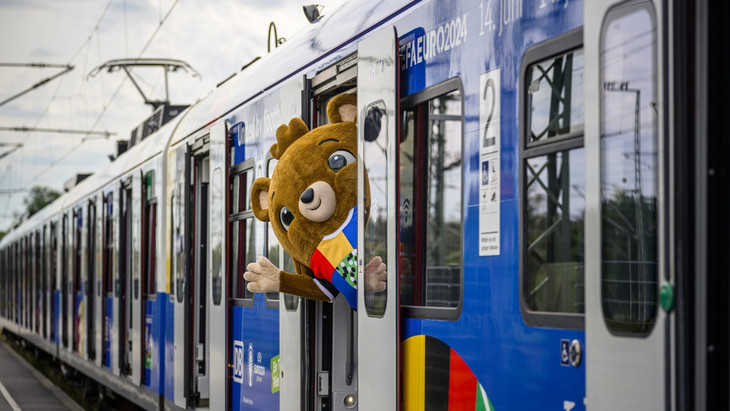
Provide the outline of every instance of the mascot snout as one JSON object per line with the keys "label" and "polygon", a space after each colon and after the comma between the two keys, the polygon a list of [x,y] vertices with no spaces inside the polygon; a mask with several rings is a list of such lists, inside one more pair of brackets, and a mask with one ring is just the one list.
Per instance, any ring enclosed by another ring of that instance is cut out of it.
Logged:
{"label": "mascot snout", "polygon": [[304,191],[300,197],[298,208],[301,214],[310,221],[319,223],[324,222],[331,218],[334,214],[336,209],[336,198],[335,193],[330,184],[323,181],[317,181],[312,184]]}

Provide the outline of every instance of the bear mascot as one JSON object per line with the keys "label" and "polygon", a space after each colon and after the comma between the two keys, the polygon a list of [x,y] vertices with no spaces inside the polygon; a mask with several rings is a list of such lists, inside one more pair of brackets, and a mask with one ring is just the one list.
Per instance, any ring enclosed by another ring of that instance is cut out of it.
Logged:
{"label": "bear mascot", "polygon": [[[282,292],[310,299],[332,302],[338,293],[342,293],[351,307],[356,310],[357,302],[357,135],[356,124],[357,104],[356,95],[342,94],[333,98],[327,105],[328,124],[309,130],[300,118],[292,118],[288,125],[281,125],[276,133],[277,142],[271,146],[270,153],[278,162],[270,178],[260,177],[254,181],[251,191],[251,205],[256,219],[272,224],[273,230],[283,249],[292,257],[296,273],[282,271],[263,256],[248,265],[244,276],[249,292]],[[386,266],[380,257],[374,257],[365,267],[366,291],[385,291]],[[369,185],[365,176],[365,220],[369,211]]]}

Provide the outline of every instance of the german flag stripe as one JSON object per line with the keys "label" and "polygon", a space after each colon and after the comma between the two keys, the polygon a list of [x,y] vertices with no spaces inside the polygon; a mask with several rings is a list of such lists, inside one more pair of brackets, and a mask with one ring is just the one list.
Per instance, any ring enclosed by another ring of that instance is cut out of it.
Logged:
{"label": "german flag stripe", "polygon": [[449,402],[450,358],[450,347],[437,339],[427,336],[425,346],[426,363],[425,368],[426,372],[425,379],[425,401],[430,410],[448,410]]}
{"label": "german flag stripe", "polygon": [[462,405],[470,406],[471,409],[471,404],[475,404],[477,395],[478,385],[477,379],[459,355],[455,351],[450,350],[451,357],[450,366],[449,401],[450,409],[456,409]]}
{"label": "german flag stripe", "polygon": [[334,268],[329,262],[325,256],[316,248],[310,259],[310,263],[309,265],[312,270],[317,278],[322,278],[331,281],[332,275]]}
{"label": "german flag stripe", "polygon": [[425,411],[425,405],[425,335],[418,335],[406,339],[402,344],[402,357],[403,365],[402,369],[403,387],[403,402],[405,411]]}
{"label": "german flag stripe", "polygon": [[485,391],[463,359],[445,343],[433,337],[422,335],[417,335],[407,339],[402,343],[403,401],[404,409],[408,411],[441,410],[457,410],[494,411]]}

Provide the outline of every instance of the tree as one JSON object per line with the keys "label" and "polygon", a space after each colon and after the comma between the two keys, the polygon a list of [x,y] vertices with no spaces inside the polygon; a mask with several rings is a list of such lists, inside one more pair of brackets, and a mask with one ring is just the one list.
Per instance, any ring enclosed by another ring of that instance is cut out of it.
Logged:
{"label": "tree", "polygon": [[61,193],[48,187],[39,186],[35,186],[31,188],[29,193],[23,201],[26,207],[25,214],[24,212],[26,218],[33,215],[52,202],[61,195]]}

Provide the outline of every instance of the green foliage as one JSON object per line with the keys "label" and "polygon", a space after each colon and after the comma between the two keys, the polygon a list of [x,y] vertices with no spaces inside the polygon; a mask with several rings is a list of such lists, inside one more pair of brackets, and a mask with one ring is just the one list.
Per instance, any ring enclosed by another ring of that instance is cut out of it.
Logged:
{"label": "green foliage", "polygon": [[61,193],[48,187],[39,186],[35,186],[31,188],[29,193],[24,200],[24,204],[26,207],[26,212],[28,217],[33,215],[52,202],[61,195]]}

